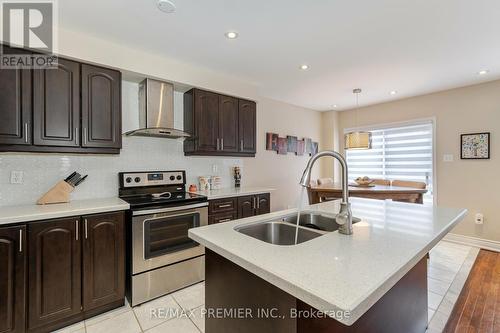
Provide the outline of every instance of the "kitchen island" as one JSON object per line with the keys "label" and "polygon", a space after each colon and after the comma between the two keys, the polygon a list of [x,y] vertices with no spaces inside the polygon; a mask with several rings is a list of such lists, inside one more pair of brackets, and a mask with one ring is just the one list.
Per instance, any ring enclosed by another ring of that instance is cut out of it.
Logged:
{"label": "kitchen island", "polygon": [[[207,247],[206,268],[206,332],[344,332],[425,332],[427,324],[427,276],[426,254],[467,214],[465,209],[454,209],[379,200],[352,198],[352,214],[362,220],[353,226],[354,234],[348,236],[333,232],[327,232],[320,236],[296,245],[280,245],[270,244],[235,230],[243,226],[270,221],[276,221],[297,212],[289,210],[189,230],[190,237]],[[308,206],[305,210],[328,215],[339,211],[340,205],[339,200]]]}

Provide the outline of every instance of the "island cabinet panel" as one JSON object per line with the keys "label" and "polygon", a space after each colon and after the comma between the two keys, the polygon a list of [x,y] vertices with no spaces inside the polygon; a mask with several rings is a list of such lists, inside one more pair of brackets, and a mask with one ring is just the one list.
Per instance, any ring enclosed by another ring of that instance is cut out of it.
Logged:
{"label": "island cabinet panel", "polygon": [[50,324],[80,313],[81,309],[81,241],[79,225],[79,218],[68,218],[29,224],[29,285],[29,305],[28,310],[29,316],[28,325],[31,330]]}
{"label": "island cabinet panel", "polygon": [[240,152],[245,153],[256,154],[256,103],[252,101],[244,100],[239,99],[239,136]]}
{"label": "island cabinet panel", "polygon": [[61,59],[59,59],[57,68],[43,69],[35,70],[33,76],[34,120],[34,143],[37,145],[50,146],[58,146],[79,147],[80,143],[80,66],[77,62]]}
{"label": "island cabinet panel", "polygon": [[104,148],[121,148],[121,73],[117,71],[100,67],[82,64],[81,69],[82,82],[81,86],[82,106],[83,147]]}
{"label": "island cabinet panel", "polygon": [[82,217],[84,229],[83,236],[83,307],[85,311],[97,308],[116,301],[123,300],[124,296],[125,278],[125,269],[124,218],[123,213],[113,213],[109,214],[92,215]]}
{"label": "island cabinet panel", "polygon": [[256,102],[244,100],[238,98],[196,89],[192,89],[184,94],[184,130],[192,135],[184,141],[184,149],[185,155],[222,156],[236,156],[251,157],[255,156],[256,148],[255,140],[256,136]]}
{"label": "island cabinet panel", "polygon": [[[307,333],[313,332],[336,333],[425,333],[427,326],[427,259],[423,258],[363,315],[349,327],[330,317],[325,317],[321,311],[317,310],[268,282],[210,250],[206,248],[205,305],[207,311],[214,309],[226,311],[241,309],[246,310],[238,316],[231,316],[220,318],[213,316],[207,316],[205,323],[205,333],[233,332],[250,333],[256,332],[263,333],[290,332]],[[219,292],[224,289],[224,293]]]}
{"label": "island cabinet panel", "polygon": [[238,152],[238,100],[237,98],[221,95],[219,98],[219,131],[220,145],[219,149],[224,152]]}
{"label": "island cabinet panel", "polygon": [[[2,69],[0,71],[0,144],[11,145],[32,145],[32,139],[31,132],[32,124],[32,104],[31,93],[32,87],[31,70],[13,69]],[[3,46],[3,52],[6,54],[19,54],[23,53],[27,54],[28,52]]]}
{"label": "island cabinet panel", "polygon": [[10,227],[0,228],[0,333],[19,333],[25,331],[25,298],[26,290],[25,286],[26,280],[26,237],[26,226]]}

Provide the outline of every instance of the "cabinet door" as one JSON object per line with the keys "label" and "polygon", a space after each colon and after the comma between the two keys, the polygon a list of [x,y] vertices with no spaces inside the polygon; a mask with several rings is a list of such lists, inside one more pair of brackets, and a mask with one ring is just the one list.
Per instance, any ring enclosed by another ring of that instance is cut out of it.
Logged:
{"label": "cabinet door", "polygon": [[270,213],[270,194],[268,193],[263,193],[265,194],[260,194],[256,196],[257,206],[257,215],[265,214]]}
{"label": "cabinet door", "polygon": [[214,215],[209,215],[209,225],[212,224],[214,224],[228,222],[237,218],[237,216],[236,212],[231,211],[231,212],[222,213]]}
{"label": "cabinet door", "polygon": [[239,132],[238,130],[239,137],[239,152],[246,153],[256,153],[256,103],[252,101],[243,100],[239,99]]}
{"label": "cabinet door", "polygon": [[198,151],[206,151],[208,152],[217,151],[219,147],[219,122],[218,118],[219,114],[218,110],[219,106],[219,102],[218,95],[214,93],[199,90],[195,90],[194,114],[195,120],[195,137],[196,147]]}
{"label": "cabinet door", "polygon": [[81,312],[81,245],[79,219],[69,218],[29,224],[28,228],[29,250],[29,273],[28,277],[29,293],[28,326],[32,329],[49,324]]}
{"label": "cabinet door", "polygon": [[219,98],[219,126],[220,150],[226,152],[238,152],[238,99],[232,97],[221,95]]}
{"label": "cabinet door", "polygon": [[33,78],[34,114],[34,145],[77,147],[80,145],[80,67],[78,63],[62,59],[59,59],[57,68],[34,70]]}
{"label": "cabinet door", "polygon": [[25,332],[25,291],[26,271],[25,240],[26,230],[24,226],[18,227],[0,228],[0,332],[4,333]]}
{"label": "cabinet door", "polygon": [[82,119],[82,125],[83,147],[106,148],[121,148],[121,73],[113,70],[84,64],[81,65],[81,73]]}
{"label": "cabinet door", "polygon": [[[31,133],[32,131],[32,101],[31,103],[32,89],[31,70],[11,69],[0,69],[0,144],[31,145],[32,141]],[[3,46],[3,52],[6,54],[27,54],[28,52]]]}
{"label": "cabinet door", "polygon": [[125,268],[124,219],[123,213],[113,213],[109,214],[105,214],[86,216],[83,217],[84,228],[83,233],[84,240],[83,263],[83,308],[86,311],[99,307],[124,298],[125,286]]}
{"label": "cabinet door", "polygon": [[255,196],[251,195],[252,196],[244,196],[238,197],[238,218],[242,218],[254,216],[255,214],[256,200]]}

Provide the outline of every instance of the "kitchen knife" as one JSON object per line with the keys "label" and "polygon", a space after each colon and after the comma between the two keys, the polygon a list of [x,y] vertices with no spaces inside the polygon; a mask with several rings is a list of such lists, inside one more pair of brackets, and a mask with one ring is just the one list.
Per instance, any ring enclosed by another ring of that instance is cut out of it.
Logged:
{"label": "kitchen knife", "polygon": [[77,186],[83,182],[88,176],[89,175],[85,175],[84,177],[79,179],[75,184],[74,186],[76,187]]}
{"label": "kitchen knife", "polygon": [[75,172],[74,172],[65,179],[66,182],[68,182],[71,178],[77,174],[76,170]]}
{"label": "kitchen knife", "polygon": [[69,179],[68,183],[74,187],[76,182],[81,178],[81,175],[78,173],[77,173],[72,177],[70,178],[72,179]]}

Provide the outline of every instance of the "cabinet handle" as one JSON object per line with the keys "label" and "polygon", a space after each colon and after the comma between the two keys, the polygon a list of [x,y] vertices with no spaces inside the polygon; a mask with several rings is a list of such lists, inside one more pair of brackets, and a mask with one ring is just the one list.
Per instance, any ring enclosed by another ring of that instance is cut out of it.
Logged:
{"label": "cabinet handle", "polygon": [[86,218],[84,221],[85,237],[86,240],[88,237],[88,222]]}
{"label": "cabinet handle", "polygon": [[217,207],[221,208],[225,208],[233,206],[230,204],[225,204],[224,205],[220,205]]}
{"label": "cabinet handle", "polygon": [[257,202],[257,209],[260,209],[260,199],[258,198],[256,198]]}
{"label": "cabinet handle", "polygon": [[75,130],[75,144],[77,145],[79,144],[78,135],[79,137],[78,133],[79,135],[78,131],[78,127],[76,127]]}
{"label": "cabinet handle", "polygon": [[25,135],[25,143],[28,143],[29,142],[28,131],[28,125],[30,125],[26,122],[24,125]]}
{"label": "cabinet handle", "polygon": [[240,142],[240,151],[241,151],[245,150],[243,148],[243,139],[241,139]]}
{"label": "cabinet handle", "polygon": [[23,251],[23,231],[21,228],[19,231],[19,252],[22,253]]}
{"label": "cabinet handle", "polygon": [[75,238],[78,242],[79,238],[79,220],[77,220],[75,221],[76,227]]}
{"label": "cabinet handle", "polygon": [[221,139],[217,138],[217,150],[216,148],[217,151],[220,150],[220,140]]}
{"label": "cabinet handle", "polygon": [[222,137],[221,140],[221,150],[224,150],[224,142]]}
{"label": "cabinet handle", "polygon": [[219,220],[219,223],[227,222],[231,221],[231,218],[225,218],[227,219],[223,219]]}
{"label": "cabinet handle", "polygon": [[84,139],[84,143],[86,146],[87,142],[87,128],[84,128],[83,133]]}
{"label": "cabinet handle", "polygon": [[255,196],[253,199],[253,209],[257,209],[256,208]]}

